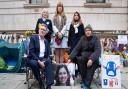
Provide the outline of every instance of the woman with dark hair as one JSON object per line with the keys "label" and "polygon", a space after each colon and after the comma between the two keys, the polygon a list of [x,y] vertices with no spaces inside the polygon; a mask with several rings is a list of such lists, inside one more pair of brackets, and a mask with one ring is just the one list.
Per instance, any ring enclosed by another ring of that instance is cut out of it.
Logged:
{"label": "woman with dark hair", "polygon": [[62,64],[57,67],[55,78],[56,80],[56,86],[70,86],[70,74],[66,65]]}
{"label": "woman with dark hair", "polygon": [[78,42],[80,39],[82,35],[83,37],[84,33],[84,26],[81,20],[81,16],[80,16],[79,12],[76,11],[74,14],[72,22],[70,26],[68,40],[68,46],[71,48],[70,51],[71,52]]}
{"label": "woman with dark hair", "polygon": [[67,31],[66,28],[66,20],[67,22],[66,17],[64,13],[64,8],[62,3],[60,1],[57,5],[56,9],[56,13],[53,19],[53,30],[54,34],[53,32],[54,37],[52,45],[53,48],[55,48],[55,59],[57,63],[63,63],[64,59],[63,61],[63,57],[65,49],[65,48],[69,47],[67,45],[68,38],[66,32]]}
{"label": "woman with dark hair", "polygon": [[[79,12],[76,11],[74,14],[72,22],[69,29],[68,43],[68,45],[70,48],[70,54],[72,51],[74,47],[75,49],[75,47],[80,39],[82,35],[83,37],[84,33],[84,26],[81,20],[81,16],[80,16]],[[77,78],[78,71],[79,70],[75,70],[75,75]],[[77,61],[73,61],[76,63],[74,64],[78,64]],[[79,54],[78,53],[78,55],[79,55]],[[78,65],[76,65],[76,66],[77,66]]]}

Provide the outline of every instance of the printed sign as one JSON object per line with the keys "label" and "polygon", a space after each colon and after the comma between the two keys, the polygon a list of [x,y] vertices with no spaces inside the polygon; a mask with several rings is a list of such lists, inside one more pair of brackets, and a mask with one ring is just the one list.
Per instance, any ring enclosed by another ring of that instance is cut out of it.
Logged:
{"label": "printed sign", "polygon": [[127,44],[128,42],[128,40],[127,35],[118,35],[118,44]]}
{"label": "printed sign", "polygon": [[55,86],[74,86],[74,81],[73,76],[75,76],[75,64],[71,63],[67,64],[63,64],[57,65],[57,67],[55,77],[55,82],[56,80]]}
{"label": "printed sign", "polygon": [[102,64],[101,73],[102,71],[102,88],[121,88],[121,83],[120,68],[120,56],[118,55],[103,55]]}

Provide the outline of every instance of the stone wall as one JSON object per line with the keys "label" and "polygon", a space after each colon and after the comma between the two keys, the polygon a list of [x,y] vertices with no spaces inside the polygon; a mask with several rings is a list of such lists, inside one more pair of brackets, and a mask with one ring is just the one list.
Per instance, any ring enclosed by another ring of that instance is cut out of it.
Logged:
{"label": "stone wall", "polygon": [[[50,12],[49,18],[52,19],[55,12],[57,2],[60,1],[61,1],[64,3],[65,11],[69,23],[71,22],[73,14],[75,11],[79,11],[82,17],[82,21],[83,21],[86,27],[87,24],[91,24],[94,29],[94,30],[98,30],[102,31],[105,30],[109,31],[116,30],[128,30],[128,25],[127,27],[128,21],[128,0],[107,0],[107,3],[111,4],[111,7],[106,7],[108,8],[103,7],[97,8],[92,6],[90,7],[86,6],[86,0],[48,0],[49,6],[48,5],[49,14]],[[36,8],[31,8],[25,7],[25,4],[27,4],[27,0],[0,0],[0,32],[3,31],[21,31],[29,29],[35,29],[36,22],[39,17],[41,17],[41,13],[42,7]]]}

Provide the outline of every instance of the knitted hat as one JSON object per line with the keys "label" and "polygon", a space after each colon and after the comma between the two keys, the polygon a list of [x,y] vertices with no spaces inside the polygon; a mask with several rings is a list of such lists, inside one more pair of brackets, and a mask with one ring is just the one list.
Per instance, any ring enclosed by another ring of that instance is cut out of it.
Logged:
{"label": "knitted hat", "polygon": [[84,30],[89,29],[92,31],[93,31],[93,30],[90,24],[88,24],[84,29]]}

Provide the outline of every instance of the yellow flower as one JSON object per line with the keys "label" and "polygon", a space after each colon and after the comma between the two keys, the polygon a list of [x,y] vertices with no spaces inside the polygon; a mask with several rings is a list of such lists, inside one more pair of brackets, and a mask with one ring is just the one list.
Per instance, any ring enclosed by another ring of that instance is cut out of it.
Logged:
{"label": "yellow flower", "polygon": [[26,36],[24,37],[30,37],[33,33],[34,32],[30,30],[26,30],[28,31],[25,31],[24,35]]}

